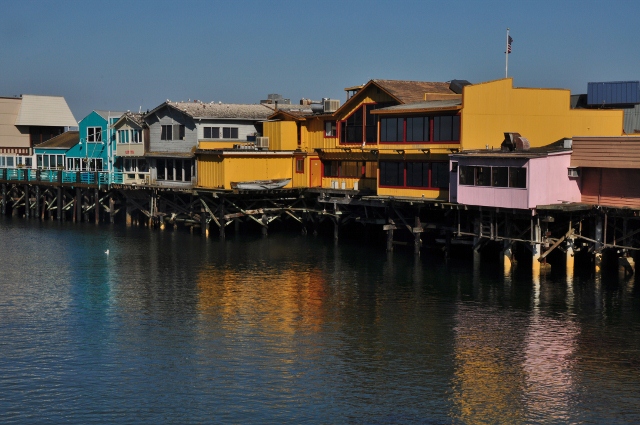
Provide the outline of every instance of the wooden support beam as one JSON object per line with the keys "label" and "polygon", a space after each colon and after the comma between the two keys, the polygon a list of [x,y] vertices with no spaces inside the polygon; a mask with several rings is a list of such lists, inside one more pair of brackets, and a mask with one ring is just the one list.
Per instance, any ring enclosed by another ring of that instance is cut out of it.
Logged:
{"label": "wooden support beam", "polygon": [[95,224],[99,224],[100,218],[100,213],[99,203],[100,201],[98,188],[94,189],[94,220]]}
{"label": "wooden support beam", "polygon": [[567,238],[570,238],[573,234],[573,229],[570,229],[566,234],[559,239],[552,245],[543,253],[542,253],[538,259],[539,262],[541,262],[556,248]]}
{"label": "wooden support beam", "polygon": [[27,219],[30,217],[30,206],[29,191],[29,187],[26,183],[24,186],[25,210],[24,214]]}
{"label": "wooden support beam", "polygon": [[59,185],[57,188],[57,194],[56,198],[57,204],[56,212],[58,221],[62,221],[63,213],[63,205],[62,207],[63,201],[62,189]]}

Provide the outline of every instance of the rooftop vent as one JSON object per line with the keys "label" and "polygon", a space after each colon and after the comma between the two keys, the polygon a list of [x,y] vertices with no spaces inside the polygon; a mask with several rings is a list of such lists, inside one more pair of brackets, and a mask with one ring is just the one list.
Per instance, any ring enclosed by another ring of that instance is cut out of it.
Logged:
{"label": "rooftop vent", "polygon": [[340,106],[340,101],[336,99],[325,99],[327,98],[323,99],[323,112],[326,113],[332,113],[336,111]]}
{"label": "rooftop vent", "polygon": [[463,87],[467,85],[471,85],[470,81],[464,80],[451,80],[449,88],[452,91],[457,94],[462,94]]}
{"label": "rooftop vent", "polygon": [[510,152],[513,151],[527,151],[530,149],[530,145],[529,141],[518,133],[512,132],[504,132],[505,138],[501,145],[501,150]]}

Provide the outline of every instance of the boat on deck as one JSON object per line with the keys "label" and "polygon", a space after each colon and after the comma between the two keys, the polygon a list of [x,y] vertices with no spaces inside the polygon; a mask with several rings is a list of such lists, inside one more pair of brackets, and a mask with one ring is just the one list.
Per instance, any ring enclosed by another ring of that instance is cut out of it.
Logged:
{"label": "boat on deck", "polygon": [[259,180],[239,182],[231,182],[230,184],[232,189],[237,190],[269,190],[278,189],[282,188],[291,182],[290,177],[285,179]]}

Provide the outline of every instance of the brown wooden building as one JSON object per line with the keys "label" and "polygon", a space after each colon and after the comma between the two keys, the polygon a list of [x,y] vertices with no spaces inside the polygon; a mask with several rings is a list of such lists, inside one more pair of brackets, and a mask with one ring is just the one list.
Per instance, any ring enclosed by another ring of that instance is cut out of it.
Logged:
{"label": "brown wooden building", "polygon": [[571,164],[570,172],[579,172],[581,181],[581,202],[590,204],[614,207],[640,208],[640,136],[621,136],[619,137],[574,137]]}

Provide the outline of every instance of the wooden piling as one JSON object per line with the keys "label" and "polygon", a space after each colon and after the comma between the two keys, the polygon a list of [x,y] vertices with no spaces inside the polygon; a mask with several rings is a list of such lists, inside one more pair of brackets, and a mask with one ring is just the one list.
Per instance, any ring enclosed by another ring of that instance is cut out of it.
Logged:
{"label": "wooden piling", "polygon": [[6,207],[7,203],[7,187],[6,183],[3,183],[2,186],[2,199],[1,212],[3,216],[6,215],[6,211],[7,211]]}
{"label": "wooden piling", "polygon": [[98,188],[94,189],[94,221],[96,225],[99,224],[100,218],[100,208],[99,197],[99,193]]}
{"label": "wooden piling", "polygon": [[76,213],[75,222],[77,222],[78,223],[82,221],[82,202],[83,204],[82,196],[82,192],[80,188],[76,188],[75,213]]}
{"label": "wooden piling", "polygon": [[58,221],[62,221],[63,217],[63,210],[62,212],[63,206],[63,193],[62,189],[59,185],[57,188],[57,209],[56,207],[57,219]]}
{"label": "wooden piling", "polygon": [[30,208],[29,187],[26,183],[24,186],[24,198],[25,210],[24,214],[27,219],[30,217]]}

